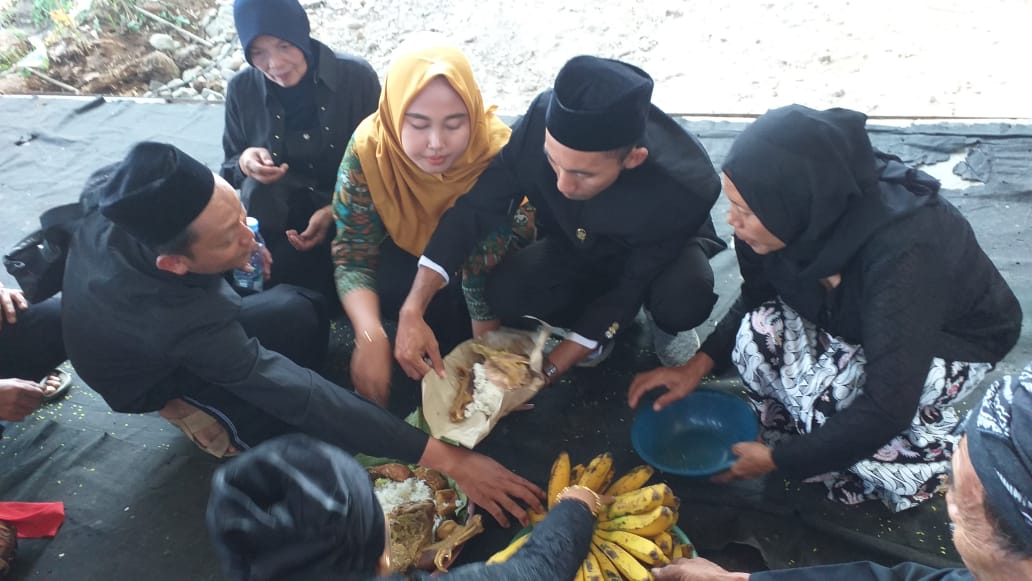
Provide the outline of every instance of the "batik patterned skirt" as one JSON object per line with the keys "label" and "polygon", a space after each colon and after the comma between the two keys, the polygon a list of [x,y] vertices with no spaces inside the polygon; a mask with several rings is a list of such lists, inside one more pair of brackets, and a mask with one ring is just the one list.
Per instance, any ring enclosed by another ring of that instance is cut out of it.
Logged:
{"label": "batik patterned skirt", "polygon": [[[787,437],[815,432],[834,414],[848,407],[860,393],[864,385],[866,360],[862,347],[850,344],[819,329],[778,299],[764,304],[744,317],[731,357],[747,388],[750,402],[760,419],[763,442],[772,447]],[[943,486],[957,438],[953,431],[963,418],[951,405],[973,391],[992,368],[992,364],[956,362],[935,358],[930,366],[917,411],[908,429],[894,438],[869,458],[860,461],[845,470],[815,476],[807,481],[825,483],[832,500],[850,504],[878,498],[892,511],[902,511],[929,499]]]}

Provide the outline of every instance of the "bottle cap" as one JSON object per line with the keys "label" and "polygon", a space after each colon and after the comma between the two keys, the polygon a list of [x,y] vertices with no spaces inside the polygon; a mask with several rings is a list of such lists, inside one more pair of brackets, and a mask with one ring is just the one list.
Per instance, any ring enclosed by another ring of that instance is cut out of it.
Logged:
{"label": "bottle cap", "polygon": [[259,222],[257,218],[251,217],[246,217],[246,224],[252,232],[257,234],[259,231]]}

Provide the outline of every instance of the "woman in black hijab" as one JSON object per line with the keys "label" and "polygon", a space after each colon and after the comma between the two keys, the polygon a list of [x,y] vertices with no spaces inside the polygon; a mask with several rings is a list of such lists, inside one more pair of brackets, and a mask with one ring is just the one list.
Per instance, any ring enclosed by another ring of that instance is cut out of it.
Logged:
{"label": "woman in black hijab", "polygon": [[220,174],[240,191],[250,216],[256,217],[273,262],[267,287],[284,281],[324,293],[329,300],[336,297],[329,246],[335,230],[330,203],[344,151],[358,123],[376,109],[380,91],[377,75],[366,61],[356,56],[338,53],[311,37],[309,20],[298,0],[235,0],[234,21],[246,60],[252,66],[235,75],[228,85],[223,143],[225,157]]}
{"label": "woman in black hijab", "polygon": [[718,481],[757,477],[777,469],[789,476],[825,483],[831,498],[850,504],[876,498],[895,511],[907,509],[930,497],[942,485],[957,438],[952,433],[960,418],[951,404],[973,390],[992,367],[1015,345],[1020,330],[1021,309],[1012,291],[979,246],[968,222],[938,193],[939,183],[929,176],[873,149],[865,130],[866,116],[850,110],[817,111],[796,104],[763,114],[737,138],[724,164],[725,193],[731,203],[727,219],[735,231],[735,246],[743,281],[739,298],[697,355],[683,367],[654,370],[634,378],[628,399],[634,407],[645,392],[662,385],[668,389],[653,405],[658,408],[693,391],[704,375],[735,363],[763,427],[763,443],[743,442],[733,448],[739,459]]}
{"label": "woman in black hijab", "polygon": [[[225,574],[231,581],[348,580],[390,576],[389,536],[385,516],[376,497],[367,471],[351,456],[335,447],[302,434],[291,434],[266,442],[219,468],[214,474],[206,521]],[[587,555],[601,501],[595,493],[584,487],[571,486],[560,493],[559,500],[523,547],[506,562],[492,565],[474,562],[433,578],[454,581],[491,579],[495,581],[524,581],[530,579],[572,579]],[[429,579],[430,575],[418,571],[405,578],[410,580]]]}

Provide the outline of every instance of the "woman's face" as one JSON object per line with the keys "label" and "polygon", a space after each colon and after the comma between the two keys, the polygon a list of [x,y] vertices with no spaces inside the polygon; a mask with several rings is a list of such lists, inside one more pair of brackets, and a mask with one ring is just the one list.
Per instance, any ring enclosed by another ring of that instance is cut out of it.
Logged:
{"label": "woman's face", "polygon": [[733,229],[736,236],[751,247],[753,251],[760,255],[764,255],[784,248],[785,244],[767,229],[750,209],[737,189],[726,174],[722,174],[724,183],[724,192],[730,203],[730,208],[727,215],[727,222]]}
{"label": "woman's face", "polygon": [[272,82],[285,88],[292,87],[298,84],[307,72],[307,62],[301,49],[289,42],[270,35],[261,35],[254,39],[248,49],[248,55],[253,66],[259,70]]}
{"label": "woman's face", "polygon": [[442,174],[451,168],[468,147],[471,132],[469,112],[460,96],[442,76],[433,80],[412,99],[404,115],[400,136],[403,150],[410,160],[423,171],[430,174]]}

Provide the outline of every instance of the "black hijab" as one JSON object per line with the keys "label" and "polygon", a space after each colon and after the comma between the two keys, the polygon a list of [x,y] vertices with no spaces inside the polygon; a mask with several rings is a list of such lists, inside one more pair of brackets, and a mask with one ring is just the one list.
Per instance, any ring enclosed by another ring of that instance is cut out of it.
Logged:
{"label": "black hijab", "polygon": [[377,564],[385,548],[386,532],[384,514],[376,498],[367,472],[355,459],[338,448],[301,434],[293,434],[269,441],[245,453],[218,469],[214,475],[207,513],[207,524],[227,578],[235,580],[333,579],[366,578],[374,576]]}
{"label": "black hijab", "polygon": [[765,258],[767,272],[779,278],[814,281],[838,273],[874,233],[889,224],[914,212],[937,196],[939,182],[927,174],[906,166],[897,158],[874,151],[865,129],[866,115],[846,109],[817,111],[797,104],[769,111],[744,130],[735,141],[722,169],[763,225],[787,246]]}

